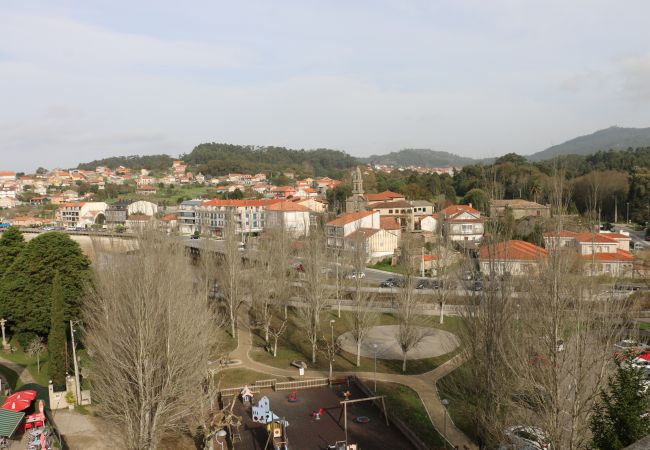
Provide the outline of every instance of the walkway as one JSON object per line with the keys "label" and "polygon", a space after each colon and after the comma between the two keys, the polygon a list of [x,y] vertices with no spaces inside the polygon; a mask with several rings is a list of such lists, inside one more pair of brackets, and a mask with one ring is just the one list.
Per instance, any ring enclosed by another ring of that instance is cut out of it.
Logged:
{"label": "walkway", "polygon": [[[382,373],[376,373],[377,381],[399,383],[405,385],[415,390],[422,401],[432,423],[441,435],[445,425],[445,418],[446,412],[439,398],[436,386],[437,381],[457,368],[462,362],[462,355],[457,355],[433,370],[419,375],[406,375]],[[253,347],[253,341],[250,329],[244,318],[248,315],[243,311],[238,320],[238,346],[230,355],[230,359],[238,359],[242,361],[242,365],[237,367],[243,367],[272,376],[295,378],[298,370],[281,369],[257,362],[250,358],[250,351]],[[447,439],[453,444],[461,448],[475,449],[479,448],[461,431],[457,428],[449,416],[447,416]],[[337,372],[338,375],[354,375],[365,380],[372,380],[375,375],[373,372]],[[309,370],[304,373],[308,377],[328,377],[329,373],[325,371]]]}
{"label": "walkway", "polygon": [[30,372],[23,366],[6,359],[0,356],[0,364],[17,373],[19,379],[22,384],[36,383]]}

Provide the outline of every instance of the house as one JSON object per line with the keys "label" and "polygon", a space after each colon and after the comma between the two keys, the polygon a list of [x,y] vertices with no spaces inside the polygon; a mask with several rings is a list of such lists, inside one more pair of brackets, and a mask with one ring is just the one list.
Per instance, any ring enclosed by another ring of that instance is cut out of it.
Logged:
{"label": "house", "polygon": [[[586,275],[600,275],[623,276],[631,275],[633,270],[634,257],[629,251],[629,240],[625,243],[626,240],[610,236],[616,233],[578,233],[575,237],[575,244],[577,252],[585,264],[584,271]],[[620,249],[626,245],[628,250]]]}
{"label": "house", "polygon": [[312,212],[317,214],[321,214],[326,212],[328,203],[326,200],[319,198],[313,198],[292,198],[291,201],[297,203],[306,207]]}
{"label": "house", "polygon": [[184,175],[186,170],[186,166],[182,160],[174,160],[172,163],[172,171],[173,175],[177,176],[181,176]]}
{"label": "house", "polygon": [[120,225],[124,226],[128,217],[128,206],[133,202],[130,200],[120,200],[108,206],[105,211],[106,224],[111,228],[117,226],[115,225]]}
{"label": "house", "polygon": [[50,203],[50,199],[48,197],[44,196],[35,196],[30,199],[30,205],[36,206],[48,204]]}
{"label": "house", "polygon": [[271,204],[266,209],[266,227],[280,228],[296,237],[304,236],[308,235],[311,226],[310,213],[310,209],[300,203],[289,201],[283,201]]}
{"label": "house", "polygon": [[551,250],[569,247],[574,247],[576,243],[575,238],[578,234],[577,232],[562,230],[558,232],[555,231],[543,233],[545,248]]}
{"label": "house", "polygon": [[372,203],[378,202],[397,201],[405,201],[406,197],[402,194],[400,194],[390,191],[385,191],[380,193],[374,194],[366,194],[366,198],[370,206],[372,206]]}
{"label": "house", "polygon": [[550,207],[547,205],[543,205],[533,202],[521,199],[514,199],[510,200],[491,200],[489,208],[490,217],[501,217],[508,213],[511,213],[514,219],[517,220],[527,217],[550,217]]}
{"label": "house", "polygon": [[452,205],[440,211],[438,218],[442,225],[442,233],[450,240],[462,246],[470,246],[480,243],[484,234],[484,220],[481,216],[481,213],[470,205]]}
{"label": "house", "polygon": [[486,274],[495,274],[502,275],[506,274],[515,275],[524,275],[536,272],[539,268],[540,264],[548,255],[548,251],[543,248],[527,242],[518,240],[510,240],[494,243],[485,243],[480,246],[479,253],[479,264],[482,272]]}
{"label": "house", "polygon": [[141,175],[136,179],[136,183],[137,187],[140,187],[147,186],[155,184],[155,180],[152,176],[146,175]]}
{"label": "house", "polygon": [[163,216],[160,220],[160,226],[162,230],[168,233],[171,233],[176,231],[178,227],[177,215],[174,213],[170,213]]}
{"label": "house", "polygon": [[179,232],[183,234],[192,234],[200,229],[200,224],[198,223],[197,210],[202,205],[202,200],[196,199],[192,200],[188,200],[181,203],[177,212],[177,223]]}
{"label": "house", "polygon": [[399,244],[401,236],[401,228],[394,218],[385,218],[383,222],[378,212],[374,211],[359,211],[345,214],[327,223],[326,228],[327,246],[331,248],[346,249],[353,248],[361,243],[364,245],[369,258],[379,258],[392,255]]}
{"label": "house", "polygon": [[14,208],[20,205],[22,203],[14,197],[10,197],[8,196],[6,197],[0,197],[0,209],[9,209]]}
{"label": "house", "polygon": [[420,229],[425,232],[434,233],[438,231],[439,223],[439,214],[433,214],[421,218],[420,223]]}
{"label": "house", "polygon": [[145,195],[155,195],[157,192],[156,188],[150,185],[141,185],[143,186],[138,186],[136,189],[136,194]]}
{"label": "house", "polygon": [[16,172],[12,171],[0,171],[0,182],[3,182],[12,181],[16,180]]}
{"label": "house", "polygon": [[50,224],[52,221],[51,219],[47,219],[30,216],[16,216],[11,219],[12,225],[19,227],[38,227]]}
{"label": "house", "polygon": [[403,228],[411,231],[420,229],[420,223],[421,219],[433,213],[433,206],[430,202],[424,201],[415,201],[395,200],[373,203],[368,205],[368,209],[379,212],[382,217],[388,216],[395,217]]}
{"label": "house", "polygon": [[126,223],[126,228],[130,230],[143,230],[150,222],[153,218],[150,216],[143,214],[132,214],[127,217]]}
{"label": "house", "polygon": [[348,236],[355,231],[362,228],[375,229],[380,229],[380,213],[373,211],[361,211],[357,212],[352,212],[344,214],[326,224],[327,247],[336,248],[344,248],[344,238]]}
{"label": "house", "polygon": [[276,199],[285,199],[294,196],[296,193],[296,189],[291,186],[276,186],[271,189],[272,196]]}

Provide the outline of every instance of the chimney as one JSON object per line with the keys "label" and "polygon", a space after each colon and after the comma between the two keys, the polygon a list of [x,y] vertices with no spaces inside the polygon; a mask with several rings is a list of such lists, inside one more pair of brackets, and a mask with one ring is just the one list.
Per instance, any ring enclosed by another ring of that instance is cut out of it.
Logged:
{"label": "chimney", "polygon": [[472,208],[472,203],[470,203],[468,204],[469,208]]}

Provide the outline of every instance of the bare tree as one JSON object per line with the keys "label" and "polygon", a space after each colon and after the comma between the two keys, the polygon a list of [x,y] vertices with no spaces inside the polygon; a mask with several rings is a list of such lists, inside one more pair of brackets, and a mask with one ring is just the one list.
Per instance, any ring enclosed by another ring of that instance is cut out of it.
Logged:
{"label": "bare tree", "polygon": [[123,448],[145,450],[158,448],[162,438],[166,433],[175,432],[194,414],[197,399],[205,394],[201,386],[208,372],[208,363],[213,350],[217,320],[208,298],[208,286],[186,256],[183,242],[171,240],[163,234],[150,232],[139,236],[136,243],[137,251],[127,255],[100,255],[104,263],[98,263],[94,286],[88,293],[83,310],[85,329],[83,338],[92,360],[93,395],[97,398],[102,415],[119,428]]}
{"label": "bare tree", "polygon": [[321,314],[328,303],[328,298],[330,291],[327,280],[327,275],[323,268],[323,256],[325,252],[325,238],[322,229],[313,230],[309,238],[304,242],[303,251],[303,261],[304,277],[301,282],[302,291],[301,304],[297,309],[297,313],[300,326],[305,330],[307,339],[311,347],[311,362],[315,364],[321,327],[320,318]]}
{"label": "bare tree", "polygon": [[47,347],[43,340],[43,338],[39,336],[34,338],[29,344],[26,352],[29,357],[33,357],[36,356],[37,362],[37,370],[40,374],[40,357],[47,349]]}
{"label": "bare tree", "polygon": [[319,342],[319,350],[326,358],[328,362],[329,366],[329,378],[332,379],[333,369],[333,365],[335,361],[336,355],[340,352],[340,347],[339,343],[335,340],[331,340],[326,338],[327,337],[322,336]]}
{"label": "bare tree", "polygon": [[352,268],[353,273],[352,282],[353,289],[352,294],[353,305],[350,314],[346,316],[346,320],[351,333],[356,342],[356,366],[360,367],[361,348],[371,328],[377,323],[378,315],[374,308],[375,294],[364,288],[363,280],[360,274],[364,271],[367,260],[367,250],[365,247],[365,240],[361,235],[358,238],[351,241],[350,246],[346,254],[347,258],[344,259],[348,265]]}
{"label": "bare tree", "polygon": [[221,262],[221,266],[217,272],[217,278],[223,297],[223,303],[225,307],[232,336],[236,338],[237,314],[239,309],[244,300],[244,294],[242,285],[244,276],[240,240],[239,236],[236,231],[236,226],[232,213],[226,222],[226,226],[223,230],[223,257]]}
{"label": "bare tree", "polygon": [[269,333],[273,341],[272,352],[274,359],[277,355],[278,341],[287,329],[288,319],[276,318],[276,322],[269,327]]}
{"label": "bare tree", "polygon": [[409,352],[416,347],[429,333],[422,316],[423,296],[416,292],[415,286],[416,282],[416,274],[419,267],[417,261],[421,259],[417,256],[422,254],[421,249],[418,249],[414,239],[406,237],[402,240],[402,245],[400,249],[400,257],[401,265],[404,271],[402,283],[398,291],[396,316],[398,325],[397,341],[403,354],[402,371],[406,372],[407,357]]}

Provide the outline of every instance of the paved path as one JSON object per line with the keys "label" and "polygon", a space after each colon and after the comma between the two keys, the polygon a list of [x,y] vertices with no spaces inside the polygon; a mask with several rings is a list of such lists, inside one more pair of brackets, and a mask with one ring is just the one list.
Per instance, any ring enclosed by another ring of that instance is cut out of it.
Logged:
{"label": "paved path", "polygon": [[36,383],[36,382],[27,368],[20,365],[4,358],[0,356],[0,364],[4,366],[17,373],[19,377],[21,384]]}
{"label": "paved path", "polygon": [[[433,370],[419,375],[406,375],[382,373],[377,373],[376,376],[378,381],[399,383],[412,388],[417,392],[434,426],[441,435],[445,425],[445,416],[446,412],[439,398],[436,385],[437,381],[455,369],[462,364],[462,355],[457,355]],[[230,359],[238,359],[242,361],[242,367],[273,376],[296,378],[298,370],[281,369],[257,362],[250,358],[250,351],[253,347],[253,341],[250,328],[243,317],[247,317],[247,311],[243,311],[238,320],[238,346],[230,355]],[[460,448],[476,449],[478,448],[462,431],[457,428],[449,416],[447,416],[447,437],[450,442]],[[365,380],[372,380],[376,374],[372,372],[344,372],[336,371],[340,375],[354,375]],[[305,377],[327,377],[329,372],[314,370],[306,370]]]}

